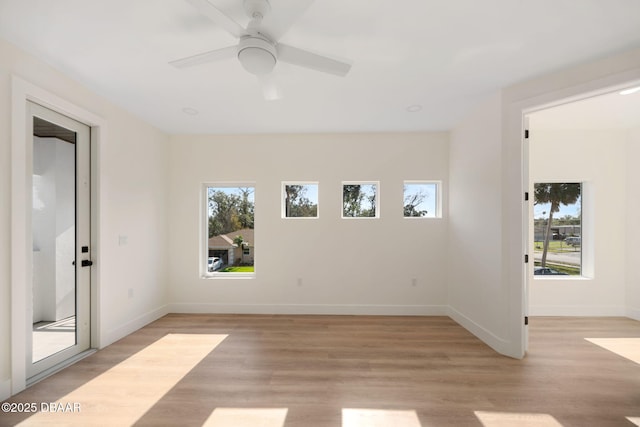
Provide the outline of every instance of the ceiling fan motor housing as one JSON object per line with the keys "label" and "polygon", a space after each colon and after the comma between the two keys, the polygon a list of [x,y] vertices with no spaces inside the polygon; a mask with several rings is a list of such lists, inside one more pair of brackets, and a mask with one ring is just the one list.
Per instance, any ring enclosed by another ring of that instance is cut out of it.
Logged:
{"label": "ceiling fan motor housing", "polygon": [[259,37],[252,36],[242,37],[238,45],[238,58],[245,70],[255,75],[260,75],[269,74],[273,69],[277,60],[275,45],[269,41]]}

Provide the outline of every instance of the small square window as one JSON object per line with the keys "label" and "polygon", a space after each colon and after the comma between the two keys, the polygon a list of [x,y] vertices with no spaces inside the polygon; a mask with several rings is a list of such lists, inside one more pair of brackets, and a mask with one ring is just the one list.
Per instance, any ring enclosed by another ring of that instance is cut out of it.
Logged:
{"label": "small square window", "polygon": [[435,181],[404,181],[404,188],[403,216],[406,218],[441,218],[440,199],[440,183]]}
{"label": "small square window", "polygon": [[343,182],[343,199],[342,218],[379,218],[379,193],[378,189],[379,185],[377,182]]}
{"label": "small square window", "polygon": [[282,218],[318,218],[318,183],[312,182],[283,182],[282,209]]}

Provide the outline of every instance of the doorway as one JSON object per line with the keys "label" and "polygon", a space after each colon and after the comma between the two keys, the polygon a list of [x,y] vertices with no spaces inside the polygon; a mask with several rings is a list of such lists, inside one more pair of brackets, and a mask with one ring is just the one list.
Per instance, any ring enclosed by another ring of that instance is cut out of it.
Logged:
{"label": "doorway", "polygon": [[90,169],[91,153],[90,140],[91,130],[89,126],[32,102],[28,102],[27,130],[32,152],[31,191],[31,233],[32,249],[30,290],[31,298],[27,298],[26,365],[27,379],[29,383],[36,381],[70,359],[88,350],[91,343],[91,196]]}
{"label": "doorway", "polygon": [[[606,88],[578,98],[559,102],[549,108],[541,108],[527,113],[530,135],[526,147],[525,179],[531,195],[525,222],[528,236],[527,252],[537,261],[546,253],[545,268],[530,266],[525,280],[526,308],[531,316],[577,316],[581,317],[626,316],[634,302],[631,283],[628,278],[635,248],[633,236],[637,235],[634,219],[637,210],[631,189],[639,182],[633,163],[640,138],[640,119],[637,114],[640,104],[640,88],[637,81],[611,88]],[[562,197],[555,211],[549,211],[550,204],[539,198],[536,191],[547,186],[546,182],[569,190],[569,183],[579,189],[578,196],[572,200]]]}

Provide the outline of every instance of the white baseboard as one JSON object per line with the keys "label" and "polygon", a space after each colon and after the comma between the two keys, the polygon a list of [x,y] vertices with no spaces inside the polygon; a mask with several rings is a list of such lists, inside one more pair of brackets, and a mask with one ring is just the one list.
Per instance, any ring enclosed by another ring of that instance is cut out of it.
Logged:
{"label": "white baseboard", "polygon": [[11,381],[9,378],[8,380],[4,380],[0,381],[0,401],[3,401],[7,399],[11,396]]}
{"label": "white baseboard", "polygon": [[640,321],[640,308],[634,308],[628,307],[626,312],[627,317],[628,317],[635,320]]}
{"label": "white baseboard", "polygon": [[337,315],[412,315],[435,316],[447,316],[447,306],[433,305],[353,305],[347,304],[333,305],[311,304],[219,304],[197,303],[176,303],[169,304],[168,313],[195,313],[230,314],[296,314]]}
{"label": "white baseboard", "polygon": [[448,316],[451,318],[478,338],[497,352],[510,357],[515,357],[510,350],[510,342],[503,339],[497,336],[490,331],[458,311],[455,308],[448,306]]}
{"label": "white baseboard", "polygon": [[532,305],[529,309],[529,316],[570,316],[579,317],[627,317],[627,310],[622,306],[540,306]]}
{"label": "white baseboard", "polygon": [[165,315],[169,313],[168,306],[165,305],[139,316],[136,318],[116,328],[106,332],[101,338],[100,343],[100,348],[103,348],[112,343],[130,334]]}

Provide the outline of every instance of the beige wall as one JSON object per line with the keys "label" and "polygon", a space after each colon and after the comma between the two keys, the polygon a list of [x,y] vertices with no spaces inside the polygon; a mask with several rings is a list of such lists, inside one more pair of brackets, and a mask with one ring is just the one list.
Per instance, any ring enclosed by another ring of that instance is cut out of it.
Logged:
{"label": "beige wall", "polygon": [[[100,299],[99,322],[100,344],[105,345],[123,336],[164,312],[166,305],[166,243],[167,239],[166,196],[168,162],[167,151],[167,136],[98,96],[40,61],[0,39],[0,151],[0,272],[0,398],[4,398],[24,386],[24,372],[16,371],[14,360],[25,349],[11,348],[12,308],[19,319],[21,307],[11,307],[12,294],[11,271],[12,260],[11,245],[11,169],[20,165],[11,164],[11,131],[14,121],[12,117],[12,76],[16,76],[29,85],[101,118],[104,125],[97,155],[99,186],[98,202],[99,232],[95,257],[100,259],[99,272]],[[128,236],[128,244],[120,247],[118,238],[122,235]],[[18,192],[28,199],[25,189],[17,188]],[[14,284],[18,293],[24,292],[21,286]],[[27,333],[23,329],[14,333]]]}
{"label": "beige wall", "polygon": [[505,295],[508,291],[502,275],[504,267],[502,233],[503,220],[501,117],[501,98],[495,94],[466,117],[452,132],[450,154],[450,202],[448,262],[449,266],[448,297],[452,317],[487,342],[498,351],[507,353],[508,331],[505,319],[508,313]]}
{"label": "beige wall", "polygon": [[637,320],[640,320],[640,269],[638,265],[638,260],[640,260],[640,198],[638,194],[640,186],[640,128],[636,128],[629,131],[626,149],[626,172],[627,176],[626,223],[626,297],[627,315]]}
{"label": "beige wall", "polygon": [[[286,312],[301,313],[446,314],[446,256],[447,234],[446,219],[407,220],[403,218],[403,180],[442,180],[447,194],[448,158],[448,137],[446,133],[412,134],[338,134],[316,135],[173,136],[171,143],[170,209],[171,241],[170,271],[172,311],[215,311],[279,313]],[[254,279],[204,279],[199,277],[199,251],[202,246],[200,230],[202,183],[244,181],[255,182],[256,228],[256,275]],[[281,197],[282,181],[319,181],[319,219],[287,220],[281,218]],[[379,181],[380,219],[341,219],[342,199],[342,181]]]}
{"label": "beige wall", "polygon": [[536,126],[536,117],[533,113],[530,124],[531,133],[530,156],[530,180],[532,184],[538,182],[583,182],[582,213],[582,241],[583,277],[535,277],[530,283],[530,315],[622,316],[626,314],[625,302],[626,212],[627,200],[631,195],[627,189],[626,166],[628,132],[623,130],[614,131],[602,130],[539,130]]}

